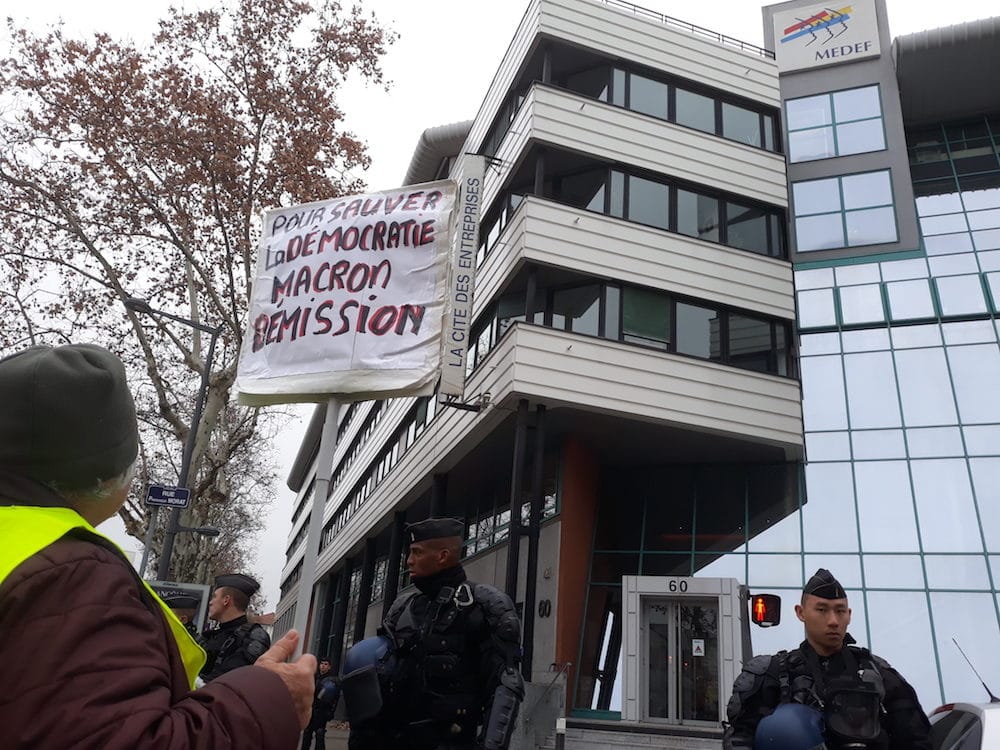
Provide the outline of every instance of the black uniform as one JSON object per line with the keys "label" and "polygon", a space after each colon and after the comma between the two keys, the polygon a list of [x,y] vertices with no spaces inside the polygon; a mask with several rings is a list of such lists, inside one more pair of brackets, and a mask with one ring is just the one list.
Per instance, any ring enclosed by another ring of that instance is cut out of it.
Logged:
{"label": "black uniform", "polygon": [[507,683],[516,672],[520,656],[520,624],[509,597],[492,586],[467,581],[464,569],[459,565],[413,582],[418,590],[406,593],[395,600],[383,624],[383,632],[395,642],[395,665],[383,691],[385,703],[379,717],[363,726],[351,725],[350,750],[378,750],[385,748],[416,750],[473,748],[480,737],[479,726],[489,714],[497,686]]}
{"label": "black uniform", "polygon": [[[884,660],[861,648],[851,645],[853,640],[848,634],[843,650],[829,657],[821,657],[806,640],[797,649],[772,656],[758,656],[748,661],[734,684],[734,692],[728,706],[729,723],[724,734],[723,749],[752,748],[757,724],[780,703],[799,702],[822,710],[832,689],[847,687],[854,683],[881,693],[880,732],[877,738],[857,747],[876,748],[880,750],[931,750],[930,726],[913,689],[898,672]],[[845,746],[838,738],[828,736],[827,744],[831,749]]]}
{"label": "black uniform", "polygon": [[309,750],[313,739],[315,739],[315,750],[325,750],[325,736],[327,723],[332,720],[336,708],[339,691],[336,687],[333,674],[329,672],[325,675],[317,671],[315,675],[315,687],[312,713],[308,724],[303,732],[301,750]]}
{"label": "black uniform", "polygon": [[217,629],[204,631],[200,644],[206,650],[207,661],[200,675],[202,679],[208,682],[223,674],[239,667],[251,665],[266,651],[270,648],[270,637],[259,623],[249,623],[245,615],[222,624]]}

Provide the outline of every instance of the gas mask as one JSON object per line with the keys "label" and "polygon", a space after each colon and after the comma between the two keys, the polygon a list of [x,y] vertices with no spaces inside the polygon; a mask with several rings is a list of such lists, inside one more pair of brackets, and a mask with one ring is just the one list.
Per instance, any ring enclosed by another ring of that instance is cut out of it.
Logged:
{"label": "gas mask", "polygon": [[827,686],[824,713],[827,732],[838,740],[838,746],[846,748],[864,748],[880,734],[881,701],[884,695],[884,688],[881,676],[874,668],[867,668],[830,680]]}

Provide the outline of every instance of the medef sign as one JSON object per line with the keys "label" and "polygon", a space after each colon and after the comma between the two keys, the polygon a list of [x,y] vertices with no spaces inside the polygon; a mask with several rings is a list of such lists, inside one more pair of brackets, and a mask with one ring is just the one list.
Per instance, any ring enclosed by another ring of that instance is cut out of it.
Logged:
{"label": "medef sign", "polygon": [[449,180],[268,211],[264,216],[248,325],[242,346],[236,385],[242,402],[254,405],[300,401],[322,401],[330,394],[341,394],[350,400],[393,395],[418,395],[432,392],[440,371],[442,321],[448,277],[455,187]]}
{"label": "medef sign", "polygon": [[850,4],[810,5],[774,14],[773,19],[776,54],[779,72],[783,73],[880,56],[880,49],[875,4],[874,0],[861,0]]}

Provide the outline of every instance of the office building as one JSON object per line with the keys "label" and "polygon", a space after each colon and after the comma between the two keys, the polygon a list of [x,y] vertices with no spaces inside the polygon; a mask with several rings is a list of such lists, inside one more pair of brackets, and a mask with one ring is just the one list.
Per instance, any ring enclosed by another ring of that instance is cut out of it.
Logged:
{"label": "office building", "polygon": [[[564,672],[567,712],[575,721],[716,730],[743,653],[794,647],[802,633],[792,610],[804,580],[819,566],[831,568],[850,591],[856,638],[901,667],[928,708],[947,699],[977,699],[979,687],[949,640],[955,636],[985,674],[1000,674],[1000,610],[992,565],[1000,552],[1000,96],[1000,21],[993,19],[891,40],[883,0],[865,0],[837,13],[799,1],[764,8],[765,49],[624,3],[587,0],[532,0],[473,121],[428,129],[410,161],[407,184],[462,175],[464,152],[489,156],[464,402],[457,406],[426,397],[357,403],[342,410],[310,619],[312,644],[333,656],[374,631],[391,597],[408,583],[401,567],[404,524],[434,514],[464,518],[469,577],[507,589],[523,610],[526,678],[541,684]],[[298,588],[323,408],[317,409],[288,482],[297,492],[275,630],[285,630],[307,598]],[[741,586],[784,595],[783,624],[753,631],[749,650],[737,625]]]}

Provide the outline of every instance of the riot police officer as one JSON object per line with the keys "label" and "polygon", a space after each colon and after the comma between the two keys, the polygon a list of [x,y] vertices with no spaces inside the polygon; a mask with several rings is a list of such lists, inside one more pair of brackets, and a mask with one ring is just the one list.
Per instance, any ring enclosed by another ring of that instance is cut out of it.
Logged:
{"label": "riot police officer", "polygon": [[201,601],[198,597],[180,590],[167,590],[159,593],[161,598],[167,606],[178,618],[188,632],[197,640],[199,636],[195,622]]}
{"label": "riot police officer", "polygon": [[[407,526],[410,545],[407,564],[415,589],[401,594],[391,605],[378,636],[357,644],[345,657],[341,686],[351,726],[350,750],[379,750],[389,747],[410,750],[464,750],[476,747],[506,750],[524,691],[518,665],[520,658],[520,624],[510,599],[491,585],[469,582],[460,561],[464,523],[457,519],[433,518]],[[380,678],[373,690],[374,673]]]}
{"label": "riot police officer", "polygon": [[845,590],[829,571],[821,568],[807,582],[795,611],[798,619],[804,623],[806,638],[797,649],[772,656],[758,656],[747,662],[734,684],[728,711],[729,722],[724,734],[724,750],[759,746],[776,747],[774,737],[760,736],[779,727],[787,731],[787,721],[767,721],[781,704],[796,703],[820,712],[828,748],[877,748],[881,750],[931,750],[930,726],[913,689],[886,661],[857,646],[847,631],[851,615]]}
{"label": "riot police officer", "polygon": [[262,626],[248,621],[246,613],[250,598],[259,588],[259,583],[249,576],[242,574],[227,574],[216,577],[214,590],[208,605],[208,616],[217,623],[217,627],[204,633],[200,643],[206,652],[207,660],[200,676],[206,683],[238,667],[252,665],[270,646],[270,638]]}

